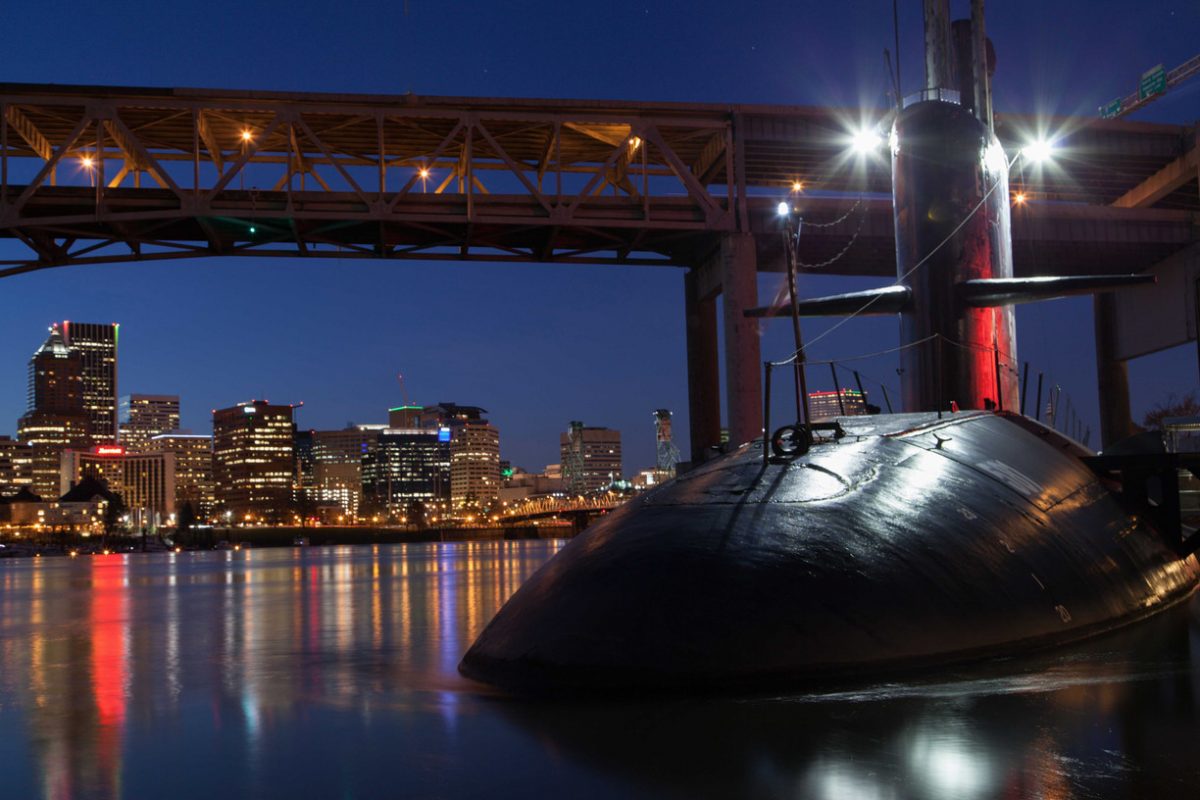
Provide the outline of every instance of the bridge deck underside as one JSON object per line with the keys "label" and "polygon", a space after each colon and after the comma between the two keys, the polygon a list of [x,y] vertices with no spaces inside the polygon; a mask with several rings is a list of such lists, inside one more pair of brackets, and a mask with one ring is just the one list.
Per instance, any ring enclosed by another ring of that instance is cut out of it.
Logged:
{"label": "bridge deck underside", "polygon": [[[722,231],[711,231],[688,200],[656,197],[650,205],[656,225],[645,225],[644,206],[616,198],[593,198],[577,210],[573,225],[557,225],[540,205],[521,195],[492,195],[476,199],[470,218],[463,195],[417,195],[407,199],[392,213],[375,217],[354,194],[319,192],[229,192],[204,215],[180,213],[174,194],[160,189],[118,189],[107,192],[104,213],[96,215],[91,190],[77,186],[44,189],[29,206],[20,233],[45,259],[10,265],[1,274],[15,274],[54,265],[217,256],[376,258],[584,263],[678,266],[697,266],[717,248]],[[1144,270],[1191,243],[1194,233],[1193,214],[1182,211],[1092,208],[1063,205],[1014,212],[1014,264],[1017,275],[1117,273]],[[895,275],[894,234],[890,200],[807,199],[796,206],[814,221],[846,218],[833,228],[808,227],[800,240],[799,259],[812,272],[835,275]],[[773,198],[757,198],[748,203],[750,224],[759,241],[759,271],[783,271],[782,240]]]}
{"label": "bridge deck underside", "polygon": [[[0,234],[24,245],[0,252],[0,276],[67,264],[233,255],[697,265],[714,254],[722,236],[747,230],[758,235],[759,270],[782,268],[776,203],[786,196],[813,222],[846,217],[833,228],[808,228],[800,240],[800,260],[830,274],[892,275],[894,271],[889,171],[885,152],[866,158],[850,155],[846,140],[860,112],[823,108],[306,94],[0,84]],[[1059,141],[1053,165],[1013,171],[1011,184],[1033,202],[1014,209],[1014,257],[1017,274],[1120,272],[1146,268],[1194,241],[1200,201],[1195,176],[1195,129],[1183,126],[1076,119],[1043,120],[1000,115],[996,131],[1010,152],[1049,122]]]}

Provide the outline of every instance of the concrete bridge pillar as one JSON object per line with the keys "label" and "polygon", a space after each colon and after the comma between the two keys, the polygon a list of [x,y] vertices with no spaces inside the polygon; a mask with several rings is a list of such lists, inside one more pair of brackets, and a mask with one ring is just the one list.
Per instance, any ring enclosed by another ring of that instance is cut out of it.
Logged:
{"label": "concrete bridge pillar", "polygon": [[757,306],[757,275],[755,239],[750,233],[734,233],[722,237],[719,257],[723,300],[726,387],[728,406],[727,415],[730,445],[735,447],[762,435],[762,416],[761,357],[758,319],[746,318],[744,311]]}
{"label": "concrete bridge pillar", "polygon": [[1100,443],[1101,449],[1133,434],[1134,428],[1131,416],[1127,362],[1117,359],[1117,339],[1118,335],[1116,301],[1116,294],[1110,292],[1094,295],[1094,316],[1100,423]]}
{"label": "concrete bridge pillar", "polygon": [[703,294],[697,269],[689,269],[685,276],[685,305],[691,461],[694,465],[702,462],[708,449],[719,445],[721,412],[717,321],[715,293]]}

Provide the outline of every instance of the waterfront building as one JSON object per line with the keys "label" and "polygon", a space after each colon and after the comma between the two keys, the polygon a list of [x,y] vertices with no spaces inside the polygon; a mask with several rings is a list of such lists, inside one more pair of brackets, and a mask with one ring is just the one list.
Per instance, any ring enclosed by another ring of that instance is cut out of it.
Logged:
{"label": "waterfront building", "polygon": [[450,444],[451,484],[451,505],[454,510],[488,509],[498,501],[500,482],[499,432],[490,422],[480,419],[469,419],[454,427]]}
{"label": "waterfront building", "polygon": [[542,474],[529,473],[518,468],[507,475],[502,474],[499,498],[502,503],[514,503],[532,497],[561,493],[564,488],[561,475],[553,476]]}
{"label": "waterfront building", "polygon": [[839,405],[839,393],[835,391],[817,391],[809,392],[809,402],[808,407],[811,420],[831,419],[840,416],[854,416],[868,414],[864,395],[859,391],[843,388],[840,390],[841,400]]}
{"label": "waterfront building", "polygon": [[175,463],[175,505],[177,516],[189,503],[197,520],[207,520],[212,516],[215,504],[215,490],[213,476],[212,439],[210,435],[194,434],[181,431],[174,431],[153,436],[146,444],[146,453],[172,453]]}
{"label": "waterfront building", "polygon": [[622,479],[622,461],[620,431],[601,427],[589,427],[578,421],[572,421],[567,431],[560,435],[560,449],[563,481],[568,492],[582,493],[600,490]]}
{"label": "waterfront building", "polygon": [[121,445],[97,445],[86,451],[68,450],[61,454],[61,478],[59,494],[65,496],[86,477],[90,476],[102,481],[110,492],[121,497],[125,505],[131,530],[155,530],[160,526],[174,523],[176,510],[175,457],[172,452],[144,453],[127,452]]}
{"label": "waterfront building", "polygon": [[89,533],[97,533],[103,530],[108,507],[116,497],[96,479],[87,476],[65,496],[46,499],[34,494],[26,487],[15,496],[3,498],[0,502],[0,520],[19,527],[32,528],[36,530],[73,530]]}
{"label": "waterfront building", "polygon": [[309,515],[316,509],[317,495],[314,474],[314,431],[294,429],[293,436],[293,482],[292,497],[294,506],[302,515]]}
{"label": "waterfront building", "polygon": [[66,448],[83,448],[89,444],[90,423],[84,404],[83,357],[69,347],[59,327],[53,325],[45,341],[31,357],[28,376],[28,409],[18,422],[18,441],[30,447],[31,485],[34,493],[44,497],[58,497],[60,456]]}
{"label": "waterfront building", "polygon": [[364,476],[363,467],[364,458],[375,448],[381,432],[387,429],[387,425],[354,425],[342,430],[326,431],[316,431],[313,435],[313,457],[314,463],[313,478],[319,506],[336,506],[342,515],[356,516],[363,499]]}
{"label": "waterfront building", "polygon": [[384,511],[395,517],[406,518],[424,515],[429,509],[440,506],[451,494],[451,443],[448,430],[388,429],[378,432],[373,448],[366,450],[361,461],[362,501],[374,510]]}
{"label": "waterfront building", "polygon": [[289,405],[273,405],[263,401],[252,401],[213,411],[213,472],[217,510],[227,522],[272,521],[291,519],[292,495],[294,472],[293,454],[294,446],[293,408]]}
{"label": "waterfront building", "polygon": [[118,432],[118,406],[117,397],[119,324],[86,323],[65,321],[61,325],[62,335],[67,346],[81,357],[82,365],[82,391],[84,408],[89,420],[89,433],[91,444],[108,444],[116,441]]}
{"label": "waterfront building", "polygon": [[180,429],[180,399],[178,395],[129,394],[121,397],[118,404],[119,434],[119,442],[129,452],[145,452],[148,443],[153,436]]}
{"label": "waterfront building", "polygon": [[31,487],[33,480],[33,452],[31,446],[7,436],[0,436],[0,496],[14,495],[24,487]]}

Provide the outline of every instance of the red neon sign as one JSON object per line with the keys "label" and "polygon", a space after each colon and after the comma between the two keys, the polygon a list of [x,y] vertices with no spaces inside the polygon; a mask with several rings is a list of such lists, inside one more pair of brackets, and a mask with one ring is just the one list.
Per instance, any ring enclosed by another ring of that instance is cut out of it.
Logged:
{"label": "red neon sign", "polygon": [[125,454],[125,447],[113,445],[111,446],[105,446],[101,445],[94,448],[94,452],[96,455],[109,456],[117,456]]}

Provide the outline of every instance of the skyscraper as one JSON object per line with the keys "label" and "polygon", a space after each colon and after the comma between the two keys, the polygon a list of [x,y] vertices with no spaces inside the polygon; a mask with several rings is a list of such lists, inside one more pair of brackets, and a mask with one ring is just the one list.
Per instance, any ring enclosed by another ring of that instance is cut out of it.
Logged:
{"label": "skyscraper", "polygon": [[564,484],[568,491],[579,493],[594,491],[604,488],[613,482],[622,479],[622,461],[620,432],[602,427],[588,427],[577,421],[572,421],[567,432],[560,435],[560,451]]}
{"label": "skyscraper", "polygon": [[83,402],[83,361],[81,355],[67,346],[64,336],[57,326],[51,326],[49,336],[29,361],[28,412],[18,421],[18,440],[31,446],[32,466],[32,491],[47,499],[59,497],[60,454],[66,449],[87,447],[89,441],[89,420]]}
{"label": "skyscraper", "polygon": [[130,518],[129,522],[132,530],[147,529],[153,531],[160,526],[173,523],[176,510],[175,457],[172,452],[144,453],[128,453],[120,445],[97,445],[87,451],[71,450],[64,451],[61,457],[61,474],[60,495],[64,495],[86,476],[91,475],[102,479],[110,492],[121,496]]}
{"label": "skyscraper", "polygon": [[249,516],[255,520],[265,519],[271,521],[289,519],[292,505],[294,435],[293,410],[290,405],[272,405],[264,401],[253,401],[213,411],[213,470],[217,510],[227,521],[242,522]]}
{"label": "skyscraper", "polygon": [[116,442],[118,432],[117,401],[117,352],[119,333],[119,324],[85,323],[64,321],[61,325],[63,339],[68,347],[79,354],[82,360],[82,387],[83,405],[90,423],[90,439],[93,445]]}
{"label": "skyscraper", "polygon": [[130,452],[146,452],[146,445],[152,437],[178,429],[180,421],[180,400],[178,395],[129,394],[121,397],[118,406],[119,432],[120,443]]}
{"label": "skyscraper", "polygon": [[146,451],[150,453],[173,453],[175,460],[175,505],[178,513],[185,505],[190,504],[197,519],[206,520],[213,514],[214,498],[212,436],[173,431],[152,437],[146,445]]}
{"label": "skyscraper", "polygon": [[374,445],[365,455],[362,461],[363,499],[376,509],[385,510],[395,515],[408,515],[410,511],[419,514],[449,495],[451,483],[451,447],[449,431],[390,428],[380,432]]}
{"label": "skyscraper", "polygon": [[486,420],[476,419],[465,421],[454,429],[450,443],[451,503],[455,510],[474,508],[486,508],[498,501],[500,481],[499,431]]}
{"label": "skyscraper", "polygon": [[32,485],[32,468],[33,458],[32,449],[29,445],[17,441],[7,436],[0,436],[0,495],[14,494],[22,488]]}
{"label": "skyscraper", "polygon": [[334,431],[315,431],[313,440],[314,480],[317,491],[317,503],[324,505],[336,504],[345,514],[356,515],[362,501],[364,481],[363,462],[368,453],[374,449],[380,433],[387,426],[379,425],[357,425]]}

